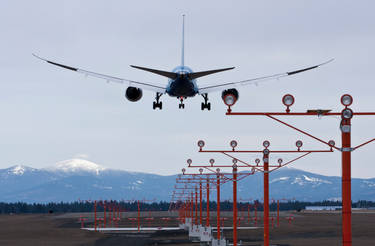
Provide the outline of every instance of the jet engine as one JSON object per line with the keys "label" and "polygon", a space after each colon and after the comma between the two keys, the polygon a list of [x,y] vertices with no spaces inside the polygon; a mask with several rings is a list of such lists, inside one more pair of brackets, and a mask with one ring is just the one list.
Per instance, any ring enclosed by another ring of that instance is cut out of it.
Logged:
{"label": "jet engine", "polygon": [[223,91],[222,94],[222,99],[224,102],[226,104],[231,106],[232,105],[239,99],[239,94],[237,90],[238,89],[233,88],[232,89],[228,89]]}
{"label": "jet engine", "polygon": [[133,87],[129,87],[126,89],[125,96],[129,101],[134,102],[135,102],[141,99],[143,94],[141,89],[139,88]]}

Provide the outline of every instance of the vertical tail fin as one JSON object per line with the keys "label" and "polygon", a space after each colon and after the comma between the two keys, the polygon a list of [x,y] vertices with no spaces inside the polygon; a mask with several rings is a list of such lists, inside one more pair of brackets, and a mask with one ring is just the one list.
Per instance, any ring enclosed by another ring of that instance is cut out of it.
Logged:
{"label": "vertical tail fin", "polygon": [[183,17],[182,15],[183,19],[182,28],[182,47],[181,62],[181,66],[184,66],[184,37],[185,29],[184,31],[185,27],[184,29],[185,25],[185,16],[183,13]]}

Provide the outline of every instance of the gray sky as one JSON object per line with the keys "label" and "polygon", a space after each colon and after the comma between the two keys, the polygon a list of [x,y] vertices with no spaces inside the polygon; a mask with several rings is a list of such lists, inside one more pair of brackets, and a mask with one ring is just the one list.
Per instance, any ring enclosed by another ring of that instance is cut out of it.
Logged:
{"label": "gray sky", "polygon": [[[335,58],[334,62],[319,69],[276,81],[240,88],[240,99],[235,107],[236,111],[285,110],[280,101],[283,94],[292,93],[297,100],[292,110],[303,111],[309,108],[325,108],[342,111],[339,101],[341,94],[350,93],[354,98],[352,110],[375,111],[374,92],[375,22],[373,1],[254,1],[76,1],[29,1],[5,0],[0,2],[1,53],[0,60],[0,110],[1,114],[0,143],[0,168],[21,164],[39,168],[52,165],[59,161],[79,156],[110,168],[165,174],[178,173],[189,157],[198,162],[206,162],[211,157],[215,157],[221,163],[227,160],[219,157],[197,153],[196,141],[202,138],[206,140],[207,148],[228,148],[230,139],[236,139],[242,149],[260,147],[263,139],[269,139],[273,149],[294,149],[294,141],[302,139],[306,148],[323,148],[324,146],[262,117],[227,117],[219,93],[211,93],[210,98],[213,109],[209,112],[200,110],[201,97],[186,100],[185,110],[179,110],[177,99],[163,96],[163,111],[152,111],[153,92],[145,92],[141,101],[133,104],[124,98],[125,87],[57,68],[42,62],[31,56],[33,52],[55,61],[106,74],[147,82],[167,83],[163,77],[130,68],[130,64],[169,70],[180,64],[181,15],[186,14],[186,38],[185,63],[195,71],[235,66],[234,70],[198,79],[200,85],[235,81],[297,69]],[[327,175],[341,175],[340,153],[314,155],[295,163],[294,167]],[[340,143],[339,120],[333,117],[320,119],[285,119],[327,140],[332,139]],[[375,168],[372,153],[375,149],[373,144],[353,152],[352,173],[354,177],[375,177]],[[353,120],[353,144],[355,145],[375,136],[375,117],[366,117]],[[245,156],[249,160],[256,156]]]}

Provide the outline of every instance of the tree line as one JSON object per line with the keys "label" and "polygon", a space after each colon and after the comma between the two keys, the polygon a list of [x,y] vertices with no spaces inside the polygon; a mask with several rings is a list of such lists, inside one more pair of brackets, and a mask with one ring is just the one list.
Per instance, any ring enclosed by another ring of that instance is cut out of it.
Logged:
{"label": "tree line", "polygon": [[[79,212],[94,212],[94,202],[90,201],[76,201],[74,202],[61,202],[57,203],[53,202],[47,203],[30,203],[20,202],[10,203],[0,202],[0,214],[8,214],[12,213],[16,214],[27,213],[56,213]],[[324,201],[314,202],[292,201],[280,201],[279,206],[281,211],[291,210],[295,210],[299,211],[303,209],[307,206],[341,206],[341,201]],[[129,211],[138,211],[138,202],[112,201],[97,201],[97,211],[100,212],[104,211],[104,203],[107,211],[114,208],[119,209],[124,212]],[[175,209],[181,207],[182,203],[175,203],[171,204],[170,202],[162,201],[153,203],[139,202],[139,207],[141,211],[167,211],[170,209]],[[249,210],[253,212],[256,208],[259,212],[263,210],[263,203],[260,201],[252,201],[251,203],[243,202],[238,203],[237,206],[239,211],[245,211]],[[370,201],[360,200],[356,202],[352,202],[352,208],[375,208],[375,201]],[[230,201],[224,201],[219,204],[222,211],[231,211],[233,207],[233,203]],[[270,203],[270,211],[277,211],[277,202]],[[216,210],[216,202],[210,202],[209,206],[212,211]],[[206,203],[202,202],[203,208],[206,208]]]}

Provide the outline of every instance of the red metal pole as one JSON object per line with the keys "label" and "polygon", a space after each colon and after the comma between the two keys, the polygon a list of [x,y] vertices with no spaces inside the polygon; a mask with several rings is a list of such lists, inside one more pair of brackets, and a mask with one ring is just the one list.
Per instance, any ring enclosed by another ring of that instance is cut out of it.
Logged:
{"label": "red metal pole", "polygon": [[237,167],[234,163],[233,168],[233,246],[237,246]]}
{"label": "red metal pole", "polygon": [[264,230],[264,246],[269,246],[269,156],[268,154],[264,154],[263,158],[264,166],[264,214],[263,218]]}
{"label": "red metal pole", "polygon": [[279,207],[280,209],[279,205],[280,207],[279,201],[278,199],[277,202],[277,227],[279,227]]}
{"label": "red metal pole", "polygon": [[200,213],[199,211],[200,217],[200,225],[202,225],[202,183],[201,180],[199,184],[200,194]]}
{"label": "red metal pole", "polygon": [[221,234],[220,236],[221,231],[220,226],[221,221],[220,220],[220,176],[218,173],[217,178],[217,183],[216,187],[217,193],[217,239],[220,240],[221,238]]}
{"label": "red metal pole", "polygon": [[341,123],[342,139],[342,246],[351,246],[352,244],[351,214],[352,213],[351,208],[351,150],[351,128],[350,119],[343,119]]}
{"label": "red metal pole", "polygon": [[138,213],[137,219],[138,229],[138,233],[140,230],[140,207],[139,200],[137,201]]}
{"label": "red metal pole", "polygon": [[207,178],[207,185],[206,183],[207,193],[206,191],[207,195],[207,205],[206,220],[206,226],[209,227],[210,223],[210,215],[209,200],[209,191],[210,187],[209,185],[209,181]]}
{"label": "red metal pole", "polygon": [[104,221],[103,226],[105,229],[106,225],[106,204],[104,200],[104,206],[103,204],[104,208]]}
{"label": "red metal pole", "polygon": [[195,225],[198,225],[198,196],[197,187],[195,187]]}
{"label": "red metal pole", "polygon": [[257,204],[258,203],[254,202],[254,210],[255,222],[255,226],[257,226],[257,219],[258,221],[257,212]]}
{"label": "red metal pole", "polygon": [[112,205],[108,206],[109,218],[109,224],[112,225],[112,221],[111,212],[111,206]]}
{"label": "red metal pole", "polygon": [[95,200],[94,202],[94,223],[95,231],[97,231],[97,212],[96,214],[97,208],[96,210],[97,204]]}
{"label": "red metal pole", "polygon": [[248,223],[250,223],[250,204],[248,204]]}

